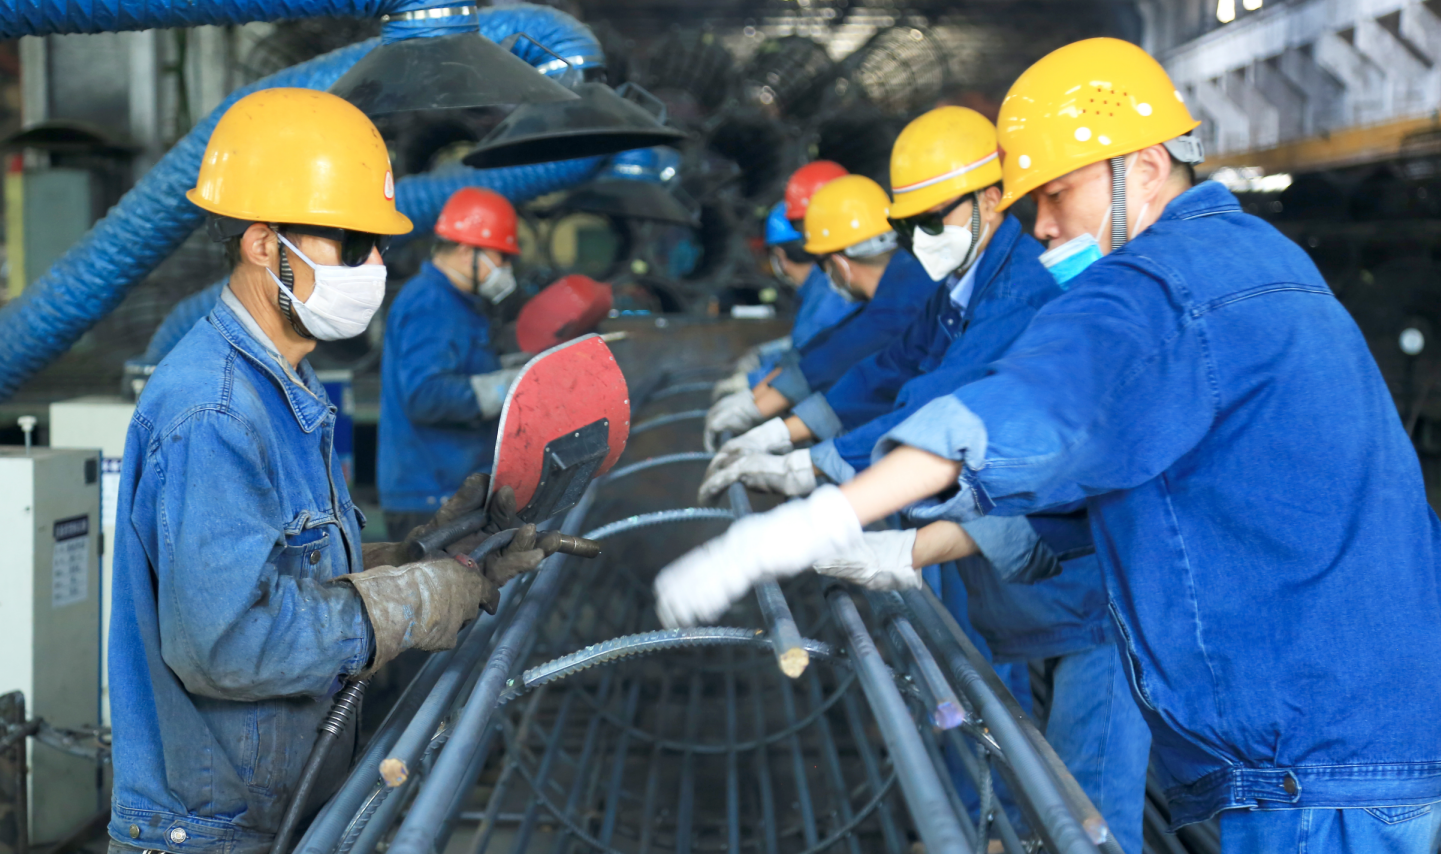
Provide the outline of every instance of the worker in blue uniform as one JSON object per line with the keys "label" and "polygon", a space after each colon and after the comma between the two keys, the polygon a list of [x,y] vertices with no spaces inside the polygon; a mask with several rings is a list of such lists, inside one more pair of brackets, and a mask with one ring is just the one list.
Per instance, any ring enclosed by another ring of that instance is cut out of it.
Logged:
{"label": "worker in blue uniform", "polygon": [[[380,254],[388,236],[409,232],[412,223],[396,210],[387,149],[371,120],[342,98],[312,90],[277,87],[239,99],[216,123],[190,200],[210,215],[210,234],[224,243],[233,270],[218,302],[157,367],[141,396],[128,431],[118,495],[109,667],[113,732],[114,786],[109,828],[112,854],[164,851],[204,854],[260,854],[268,850],[301,776],[304,761],[342,681],[366,677],[406,649],[450,649],[462,625],[498,603],[502,572],[536,567],[543,556],[531,529],[522,548],[508,547],[505,568],[487,559],[483,572],[449,557],[406,563],[404,543],[361,543],[362,516],[351,499],[333,450],[335,410],[305,357],[320,342],[361,335],[384,298],[386,271]],[[354,720],[336,744],[302,815],[312,814],[342,779],[355,745]],[[444,510],[449,517],[482,507],[487,487],[482,474],[464,485]]]}
{"label": "worker in blue uniform", "polygon": [[1417,458],[1364,338],[1305,253],[1213,182],[1190,186],[1200,145],[1187,134],[1197,125],[1161,66],[1132,44],[1095,38],[1055,50],[1020,77],[1000,109],[1006,205],[1027,193],[1037,202],[1036,234],[1052,244],[1042,260],[1069,292],[1048,304],[985,377],[927,404],[877,443],[874,464],[851,482],[746,520],[661,573],[658,608],[669,626],[712,618],[753,578],[786,576],[830,555],[867,549],[861,526],[906,506],[916,520],[949,519],[950,557],[976,549],[959,523],[1086,501],[1132,691],[1153,734],[1153,754],[1175,827],[1219,815],[1223,852],[1302,851],[1433,853],[1441,813],[1441,721],[1434,713],[1433,687],[1441,682],[1441,524],[1428,504]]}
{"label": "worker in blue uniform", "polygon": [[[962,107],[941,107],[914,120],[899,135],[892,154],[893,223],[943,285],[900,339],[850,369],[827,392],[805,399],[788,419],[774,418],[720,448],[700,492],[704,503],[738,480],[755,489],[794,496],[812,493],[820,479],[843,484],[870,465],[870,452],[877,440],[928,402],[985,375],[988,364],[1006,351],[1042,306],[1064,293],[1039,259],[1043,249],[1013,217],[996,210],[1002,197],[995,127],[981,115]],[[1024,517],[982,519],[967,527],[981,554],[936,567],[937,592],[962,626],[971,625],[1005,677],[1015,670],[1013,694],[1028,699],[1027,661],[1044,661],[1054,684],[1046,735],[1107,821],[1123,851],[1140,852],[1149,734],[1129,692],[1111,624],[1100,570],[1083,509],[1032,521]],[[916,531],[887,531],[888,548],[909,553]],[[1032,585],[1007,583],[1006,579],[1050,576],[1063,559],[1064,572]],[[821,570],[843,575],[845,562],[833,562]],[[793,450],[795,444],[824,438],[814,447]]]}
{"label": "worker in blue uniform", "polygon": [[469,187],[458,190],[446,203],[435,225],[437,243],[431,257],[401,291],[388,313],[383,354],[377,473],[380,498],[390,538],[398,539],[429,519],[470,473],[491,470],[496,439],[496,426],[508,387],[520,369],[503,367],[496,349],[493,310],[517,288],[510,261],[518,253],[516,212],[508,200],[491,190]]}
{"label": "worker in blue uniform", "polygon": [[[720,432],[741,432],[781,412],[810,394],[812,381],[825,388],[852,365],[891,342],[918,315],[937,286],[911,254],[897,250],[896,236],[887,219],[890,201],[879,185],[861,176],[847,176],[831,182],[816,193],[806,217],[807,250],[819,255],[832,289],[854,302],[864,303],[860,309],[783,357],[776,369],[754,390],[739,391],[717,400],[708,413],[705,430],[706,447],[713,450]],[[860,232],[874,233],[863,240],[855,238]]]}

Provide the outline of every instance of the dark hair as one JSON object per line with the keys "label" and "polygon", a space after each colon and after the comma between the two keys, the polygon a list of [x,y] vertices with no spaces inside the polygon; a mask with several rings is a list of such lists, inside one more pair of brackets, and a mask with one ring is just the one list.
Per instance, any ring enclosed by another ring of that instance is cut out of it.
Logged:
{"label": "dark hair", "polygon": [[461,247],[462,244],[437,236],[434,240],[431,252],[432,257],[452,250]]}
{"label": "dark hair", "polygon": [[802,241],[793,241],[777,245],[775,248],[780,248],[790,262],[797,264],[805,264],[814,263],[816,259],[815,256],[805,252]]}
{"label": "dark hair", "polygon": [[1183,162],[1171,155],[1171,167],[1170,174],[1173,175],[1183,172],[1186,179],[1186,185],[1189,187],[1194,186],[1196,182],[1196,176],[1194,164]]}
{"label": "dark hair", "polygon": [[236,236],[225,239],[222,243],[226,263],[229,269],[233,271],[240,265],[242,258],[242,253],[241,244],[243,236]]}

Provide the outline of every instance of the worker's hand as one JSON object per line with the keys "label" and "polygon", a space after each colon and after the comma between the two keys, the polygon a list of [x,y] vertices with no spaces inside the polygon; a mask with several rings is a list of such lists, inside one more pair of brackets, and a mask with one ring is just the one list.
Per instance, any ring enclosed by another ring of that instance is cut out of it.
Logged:
{"label": "worker's hand", "polygon": [[848,581],[871,590],[890,591],[920,588],[921,580],[920,573],[913,565],[913,553],[917,533],[915,529],[866,532],[860,545],[849,550],[835,554],[816,563],[815,570],[819,573]]}
{"label": "worker's hand", "polygon": [[503,586],[516,576],[538,569],[541,563],[550,552],[545,550],[544,544],[539,543],[535,525],[527,524],[519,527],[511,543],[495,553],[486,556],[483,571],[486,577],[498,588]]}
{"label": "worker's hand", "polygon": [[756,406],[752,392],[747,390],[729,395],[714,403],[707,414],[705,423],[704,446],[707,451],[715,451],[721,432],[741,433],[760,423],[765,418]]}
{"label": "worker's hand", "polygon": [[739,371],[715,383],[712,390],[712,402],[737,392],[748,391],[751,387],[748,372]]}
{"label": "worker's hand", "polygon": [[[367,570],[379,566],[397,566],[408,562],[410,544],[416,539],[461,516],[484,507],[490,482],[490,474],[477,472],[469,475],[459,488],[441,506],[430,521],[405,533],[404,539],[399,542],[367,543],[362,544],[363,567]],[[399,532],[388,532],[393,536]]]}
{"label": "worker's hand", "polygon": [[507,393],[511,384],[522,371],[521,367],[505,368],[488,373],[472,375],[469,378],[472,389],[475,394],[480,415],[483,419],[490,420],[499,416],[503,408]]}
{"label": "worker's hand", "polygon": [[809,449],[803,449],[781,456],[765,453],[752,454],[735,460],[729,465],[709,475],[700,487],[699,498],[703,504],[712,500],[738,480],[754,490],[794,497],[809,495],[815,490],[817,483]]}
{"label": "worker's hand", "polygon": [[809,499],[791,502],[763,514],[750,516],[736,522],[725,534],[684,555],[661,571],[654,584],[658,615],[664,627],[673,628],[716,620],[757,582],[794,576],[829,555],[853,550],[862,543],[862,531],[856,515],[838,488],[828,485],[817,490]]}
{"label": "worker's hand", "polygon": [[764,422],[745,433],[723,443],[709,464],[706,473],[707,477],[726,467],[740,457],[752,454],[782,454],[790,452],[794,446],[790,435],[790,431],[783,418],[775,417]]}
{"label": "worker's hand", "polygon": [[371,664],[360,678],[366,678],[406,649],[439,650],[453,648],[459,630],[483,609],[493,614],[499,602],[499,587],[472,565],[468,567],[454,557],[440,557],[397,566],[379,566],[360,573],[342,576],[335,581],[350,584],[361,597],[375,637],[375,653]]}

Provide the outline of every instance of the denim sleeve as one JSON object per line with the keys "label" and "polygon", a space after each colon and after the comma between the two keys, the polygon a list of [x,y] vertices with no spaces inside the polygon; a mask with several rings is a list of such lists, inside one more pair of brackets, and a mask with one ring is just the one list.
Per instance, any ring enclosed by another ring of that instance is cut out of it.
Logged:
{"label": "denim sleeve", "polygon": [[961,525],[1001,578],[1008,583],[1033,583],[1061,573],[1061,565],[1055,553],[1039,535],[1027,517],[985,516]]}
{"label": "denim sleeve", "polygon": [[[304,574],[311,565],[288,553],[285,525],[294,509],[285,505],[270,474],[266,451],[256,433],[234,416],[213,410],[197,412],[158,440],[144,475],[158,479],[156,597],[163,659],[190,693],[227,700],[251,701],[290,696],[324,696],[339,675],[359,673],[369,657],[370,629],[359,596],[348,586]],[[327,549],[333,560],[347,562],[344,544],[333,541]],[[321,527],[334,540],[340,537],[338,524]]]}
{"label": "denim sleeve", "polygon": [[400,399],[409,420],[416,424],[430,426],[472,423],[480,417],[480,408],[463,361],[462,342],[470,330],[451,330],[442,311],[388,318],[388,322],[401,324],[387,338],[387,346],[398,346],[399,353],[390,354],[398,360],[401,389]]}
{"label": "denim sleeve", "polygon": [[992,364],[988,375],[924,406],[876,444],[877,456],[902,443],[964,463],[955,493],[917,505],[913,516],[968,521],[993,511],[1003,515],[1020,515],[1149,482],[1193,448],[1211,427],[1220,405],[1213,379],[1216,370],[1205,343],[1205,316],[1185,311],[1161,272],[1141,268],[1144,258],[1121,258],[1087,276],[1085,284],[1046,305],[1006,355]]}
{"label": "denim sleeve", "polygon": [[793,403],[802,401],[813,392],[799,364],[799,354],[795,351],[791,351],[777,364],[781,372],[770,381],[770,386]]}
{"label": "denim sleeve", "polygon": [[832,410],[846,429],[852,430],[894,409],[902,385],[921,373],[923,360],[933,345],[932,340],[943,304],[949,297],[943,288],[937,288],[923,310],[913,318],[900,335],[885,347],[849,368],[825,393]]}
{"label": "denim sleeve", "polygon": [[855,477],[857,469],[850,465],[836,450],[834,441],[829,440],[816,445],[811,448],[811,457],[812,465],[823,473],[834,483],[840,484],[847,482]]}
{"label": "denim sleeve", "polygon": [[813,436],[820,440],[832,439],[842,433],[844,428],[822,394],[813,393],[794,407],[792,414],[799,418]]}

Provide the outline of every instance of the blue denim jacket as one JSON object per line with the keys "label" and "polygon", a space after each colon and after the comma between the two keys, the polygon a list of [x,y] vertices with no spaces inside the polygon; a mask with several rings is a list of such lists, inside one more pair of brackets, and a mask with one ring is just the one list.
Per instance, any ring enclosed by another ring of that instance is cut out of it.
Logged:
{"label": "blue denim jacket", "polygon": [[797,346],[781,363],[782,373],[770,382],[772,386],[792,402],[802,401],[814,391],[828,388],[853,365],[890,343],[918,316],[938,286],[909,252],[896,249],[885,268],[873,297],[857,311],[813,338],[803,346]]}
{"label": "blue denim jacket", "polygon": [[428,260],[404,287],[387,314],[382,366],[381,410],[378,437],[377,477],[382,507],[391,511],[434,511],[472,472],[489,471],[493,461],[497,420],[482,420],[470,377],[502,368],[491,342],[491,325],[472,297],[461,292]]}
{"label": "blue denim jacket", "polygon": [[1217,183],[1205,182],[1172,201],[1156,224],[1073,280],[1070,292],[1047,305],[987,377],[928,404],[877,444],[878,455],[900,442],[966,462],[956,492],[917,505],[914,516],[968,520],[986,513],[1015,514],[1089,497],[1090,519],[1139,704],[1150,725],[1175,824],[1194,822],[1227,808],[1396,806],[1441,800],[1441,724],[1435,692],[1441,675],[1441,575],[1438,571],[1440,524],[1427,503],[1418,461],[1365,339],[1304,252],[1265,222],[1242,213],[1234,196]]}
{"label": "blue denim jacket", "polygon": [[[860,310],[861,305],[848,302],[832,289],[823,270],[817,265],[812,265],[808,274],[798,291],[798,305],[790,337],[792,348],[801,347],[813,339],[816,334],[835,325],[852,313]],[[775,367],[790,348],[774,353],[763,354],[759,368],[747,375],[752,387],[760,383]]]}
{"label": "blue denim jacket", "polygon": [[[976,269],[972,294],[965,312],[954,305],[948,287],[936,287],[925,308],[897,341],[848,370],[828,392],[805,401],[829,409],[843,434],[812,449],[813,463],[838,483],[867,467],[875,441],[923,404],[984,373],[987,363],[1003,354],[1044,304],[1063,293],[1038,259],[1042,246],[1023,232],[1015,217],[1007,217],[990,241]],[[968,589],[969,619],[999,660],[1048,658],[1092,647],[1107,640],[1109,619],[1099,567],[1093,555],[1083,513],[1068,526],[1062,516],[1033,525],[1024,519],[985,520],[967,528],[984,555],[954,563]],[[1025,574],[1030,581],[1035,575],[1054,576],[1033,585],[1005,583],[1002,578]],[[796,414],[807,420],[806,407],[797,407]],[[1068,559],[1061,574],[1056,557]],[[1037,563],[1051,566],[1044,570],[1027,569]]]}
{"label": "blue denim jacket", "polygon": [[141,395],[127,437],[118,503],[109,658],[114,751],[112,838],[140,848],[244,854],[268,848],[338,680],[361,670],[370,658],[371,633],[360,599],[349,587],[327,582],[361,567],[359,515],[351,501],[332,447],[335,410],[307,362],[294,371],[246,327],[255,323],[222,301],[160,364]]}

